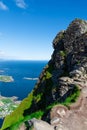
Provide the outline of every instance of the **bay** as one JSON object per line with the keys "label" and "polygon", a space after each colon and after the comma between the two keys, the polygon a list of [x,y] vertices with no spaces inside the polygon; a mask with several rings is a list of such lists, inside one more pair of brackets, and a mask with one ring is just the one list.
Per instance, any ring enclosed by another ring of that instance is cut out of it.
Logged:
{"label": "bay", "polygon": [[[0,61],[0,75],[3,75],[12,76],[14,80],[13,82],[0,82],[0,91],[1,95],[8,97],[17,96],[19,99],[20,100],[24,99],[32,90],[34,87],[37,81],[38,80],[27,80],[31,78],[31,79],[35,79],[33,78],[37,79],[39,76],[41,72],[47,63],[49,61]],[[28,78],[25,78],[26,77]]]}

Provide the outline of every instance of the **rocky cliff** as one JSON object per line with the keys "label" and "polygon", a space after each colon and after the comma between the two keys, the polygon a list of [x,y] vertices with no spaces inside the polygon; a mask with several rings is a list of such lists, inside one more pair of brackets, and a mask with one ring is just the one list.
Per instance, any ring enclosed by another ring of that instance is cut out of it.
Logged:
{"label": "rocky cliff", "polygon": [[[74,122],[77,117],[77,124],[80,122],[78,116],[79,114],[78,112],[79,108],[83,106],[83,109],[79,112],[83,114],[79,116],[85,115],[83,113],[83,112],[87,106],[86,98],[87,94],[87,89],[86,91],[87,83],[87,21],[86,21],[79,19],[75,19],[75,20],[71,22],[68,28],[64,31],[59,32],[56,36],[53,41],[53,45],[54,51],[50,60],[45,68],[44,68],[34,89],[28,97],[23,102],[16,111],[6,118],[2,127],[2,130],[7,128],[10,129],[14,128],[15,124],[17,125],[19,121],[20,122],[23,123],[24,121],[27,126],[28,130],[32,126],[29,124],[34,124],[34,130],[42,130],[42,128],[40,124],[40,122],[44,125],[43,128],[48,130],[49,129],[52,129],[59,130],[60,128],[66,130],[74,130],[72,129],[78,130],[82,130],[83,127],[86,130],[87,126],[87,122],[85,118],[87,118],[87,111],[86,113],[83,120],[82,121],[86,122],[81,129],[76,127],[75,122],[73,123],[74,127],[70,128],[70,124],[69,116]],[[51,123],[52,127],[47,124],[35,119],[31,120],[34,117],[39,118],[48,122]],[[20,109],[20,116],[16,115]],[[62,127],[60,122],[64,123],[64,127]],[[27,107],[23,106],[27,104],[28,104]],[[75,114],[76,111],[78,114],[76,115]],[[74,116],[77,116],[73,118],[73,114]],[[11,116],[16,116],[12,118]],[[9,124],[9,120],[11,120],[10,122]],[[85,104],[83,102],[84,100]],[[38,124],[39,121],[39,126]]]}

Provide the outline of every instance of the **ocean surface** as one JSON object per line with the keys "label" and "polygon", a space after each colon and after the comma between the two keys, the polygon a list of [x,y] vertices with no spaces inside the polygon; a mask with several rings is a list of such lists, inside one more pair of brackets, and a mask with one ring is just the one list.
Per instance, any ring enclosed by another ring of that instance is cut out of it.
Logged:
{"label": "ocean surface", "polygon": [[9,83],[4,82],[0,82],[0,94],[3,96],[9,97],[13,96],[17,96],[19,100],[21,100],[25,98],[31,91],[34,87],[37,81],[38,80],[32,80],[32,78],[38,78],[41,72],[47,63],[49,61],[0,61],[0,75],[3,75],[12,76],[14,80],[13,82],[7,82]]}

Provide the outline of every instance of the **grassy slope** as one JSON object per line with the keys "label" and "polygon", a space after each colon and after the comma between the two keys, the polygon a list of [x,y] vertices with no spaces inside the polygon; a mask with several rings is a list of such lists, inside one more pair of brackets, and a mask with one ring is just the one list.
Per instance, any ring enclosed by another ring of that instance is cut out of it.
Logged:
{"label": "grassy slope", "polygon": [[[55,102],[47,106],[44,110],[45,111],[41,110],[37,111],[30,114],[31,115],[23,116],[24,110],[25,110],[31,106],[32,97],[32,93],[25,99],[24,99],[20,106],[9,116],[6,117],[3,125],[1,130],[3,130],[7,128],[9,129],[7,130],[17,130],[18,126],[22,123],[28,120],[34,118],[38,118],[36,119],[40,118],[39,119],[47,112],[51,110],[50,109],[54,106],[61,103],[58,102]],[[72,95],[69,96],[65,101],[60,104],[67,106],[68,106],[72,103],[74,103],[76,101],[80,94],[80,90],[76,87],[74,93],[73,91]]]}
{"label": "grassy slope", "polygon": [[[34,117],[39,118],[40,118],[50,110],[54,105],[59,104],[59,102],[57,101],[54,102],[49,105],[50,104],[46,102],[46,96],[49,96],[50,98],[50,94],[53,88],[53,84],[51,79],[52,75],[52,68],[53,70],[52,66],[51,66],[47,68],[46,71],[43,76],[42,81],[42,82],[45,81],[47,87],[41,88],[41,86],[34,87],[36,88],[30,93],[28,97],[24,99],[17,109],[10,115],[5,118],[3,125],[1,129],[2,130],[9,128],[7,129],[10,130],[17,130],[18,126],[23,122],[28,120]],[[75,88],[73,92],[62,104],[68,106],[70,103],[75,102],[80,93],[80,92],[77,86],[75,86]],[[38,107],[38,109],[35,109],[35,108],[34,101]]]}
{"label": "grassy slope", "polygon": [[7,128],[10,127],[18,122],[21,122],[24,118],[23,114],[24,110],[28,109],[31,105],[33,95],[33,91],[32,91],[27,98],[24,99],[19,106],[15,111],[5,118],[3,125],[1,129],[2,130]]}

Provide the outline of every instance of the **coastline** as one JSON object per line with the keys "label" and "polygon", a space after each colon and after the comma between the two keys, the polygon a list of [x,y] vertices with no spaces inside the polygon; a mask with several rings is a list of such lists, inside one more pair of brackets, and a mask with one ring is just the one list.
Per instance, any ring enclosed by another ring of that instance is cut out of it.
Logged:
{"label": "coastline", "polygon": [[14,96],[12,97],[8,97],[2,96],[0,93],[0,119],[2,119],[6,116],[10,114],[12,112],[18,107],[21,102],[20,99],[18,102],[18,97]]}

